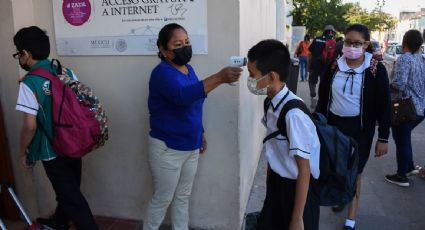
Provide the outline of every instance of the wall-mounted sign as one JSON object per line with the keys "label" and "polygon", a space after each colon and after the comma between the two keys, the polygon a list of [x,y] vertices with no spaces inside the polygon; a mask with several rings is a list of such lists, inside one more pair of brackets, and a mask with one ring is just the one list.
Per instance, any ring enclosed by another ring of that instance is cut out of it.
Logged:
{"label": "wall-mounted sign", "polygon": [[207,0],[52,0],[57,49],[58,55],[156,55],[158,51],[156,44],[157,36],[161,28],[168,23],[177,23],[185,27],[188,32],[195,54],[207,54],[208,50],[207,31]]}

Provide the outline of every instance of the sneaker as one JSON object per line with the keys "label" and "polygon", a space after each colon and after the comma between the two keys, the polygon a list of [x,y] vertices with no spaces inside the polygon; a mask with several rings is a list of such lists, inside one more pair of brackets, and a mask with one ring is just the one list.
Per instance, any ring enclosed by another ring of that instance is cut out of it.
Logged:
{"label": "sneaker", "polygon": [[406,187],[410,186],[409,179],[406,177],[404,177],[404,178],[396,174],[392,174],[394,175],[387,175],[385,176],[385,180],[390,183],[392,183],[398,185],[402,187]]}
{"label": "sneaker", "polygon": [[354,230],[356,229],[349,226],[344,226],[343,230]]}
{"label": "sneaker", "polygon": [[413,176],[419,174],[419,170],[420,171],[422,167],[421,167],[417,165],[416,165],[414,169],[407,173],[406,176]]}

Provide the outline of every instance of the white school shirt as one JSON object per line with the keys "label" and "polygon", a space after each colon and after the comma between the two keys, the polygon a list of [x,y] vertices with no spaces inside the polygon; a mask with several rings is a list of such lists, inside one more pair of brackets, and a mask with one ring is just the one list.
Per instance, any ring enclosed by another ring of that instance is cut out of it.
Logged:
{"label": "white school shirt", "polygon": [[[319,166],[320,143],[317,135],[316,128],[311,119],[304,112],[299,109],[291,109],[287,114],[285,118],[287,130],[287,137],[283,136],[280,134],[276,137],[269,140],[264,144],[264,150],[271,169],[282,177],[296,180],[298,177],[298,167],[295,158],[297,156],[309,160],[310,168],[312,176],[317,179],[320,173]],[[274,96],[268,109],[266,114],[263,118],[263,123],[266,127],[268,135],[278,130],[277,127],[277,121],[281,111],[285,103],[292,99],[301,99],[291,92],[285,86],[278,94]],[[290,92],[287,97],[283,99],[288,91]],[[288,136],[290,141],[288,142]]]}
{"label": "white school shirt", "polygon": [[370,63],[372,58],[372,54],[365,52],[365,57],[364,61],[362,65],[354,69],[350,68],[347,64],[345,57],[339,58],[337,62],[338,66],[338,70],[333,80],[331,89],[332,91],[332,99],[330,107],[330,111],[334,114],[343,117],[352,117],[360,115],[361,99],[361,94],[363,82],[363,75],[365,70],[370,67]]}

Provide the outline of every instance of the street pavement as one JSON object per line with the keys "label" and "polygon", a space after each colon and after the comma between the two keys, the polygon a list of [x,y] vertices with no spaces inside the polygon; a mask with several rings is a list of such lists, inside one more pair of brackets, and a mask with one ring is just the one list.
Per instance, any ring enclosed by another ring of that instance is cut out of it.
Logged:
{"label": "street pavement", "polygon": [[[372,147],[372,152],[363,174],[362,189],[357,219],[356,220],[356,230],[425,230],[425,180],[415,176],[410,177],[410,187],[405,188],[385,182],[384,175],[396,172],[396,164],[395,145],[393,140],[390,136],[389,151],[388,155],[378,158],[374,157],[374,144]],[[266,161],[265,157],[261,156],[260,160],[247,207],[246,213],[260,211],[265,197]],[[347,210],[337,214],[333,213],[329,207],[321,207],[320,222],[320,230],[341,230],[343,226],[347,214]],[[423,122],[412,132],[412,140],[414,159],[415,164],[425,166],[425,122]],[[317,101],[311,100],[309,96],[308,83],[298,81],[298,94],[312,109]]]}

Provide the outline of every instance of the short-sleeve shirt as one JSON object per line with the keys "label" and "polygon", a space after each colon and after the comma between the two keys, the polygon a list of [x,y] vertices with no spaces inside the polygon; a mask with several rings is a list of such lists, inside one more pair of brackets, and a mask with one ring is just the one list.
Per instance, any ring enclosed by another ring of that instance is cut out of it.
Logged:
{"label": "short-sleeve shirt", "polygon": [[[312,120],[304,112],[296,108],[288,111],[285,118],[287,131],[287,137],[280,135],[265,142],[265,153],[271,169],[282,177],[297,180],[299,171],[295,158],[297,156],[309,160],[310,170],[313,177],[317,179],[320,174],[319,164],[320,150],[320,144],[315,126]],[[282,107],[290,100],[295,99],[302,100],[290,91],[286,99],[285,96],[289,89],[285,86],[271,101],[271,104],[266,113],[262,123],[266,126],[267,131],[267,135],[277,131],[277,123]]]}
{"label": "short-sleeve shirt", "polygon": [[[36,116],[37,122],[37,128],[34,136],[27,150],[27,157],[29,161],[46,160],[54,159],[57,155],[53,149],[51,143],[53,136],[52,100],[50,81],[42,77],[34,75],[28,74],[21,82],[19,86],[19,90],[16,108],[16,110]],[[34,70],[38,68],[42,68],[49,71],[54,74],[56,74],[55,68],[52,68],[51,61],[46,59],[38,61],[35,65],[32,66],[31,70]],[[75,75],[70,69],[70,73],[68,73],[76,79]]]}

